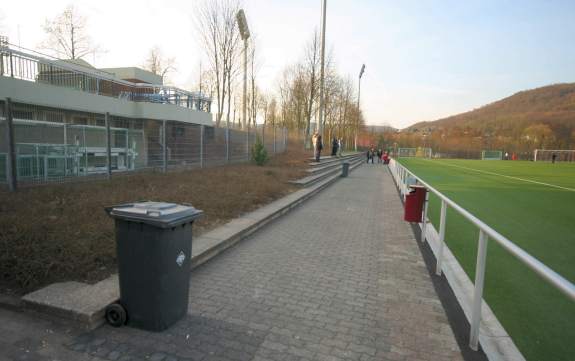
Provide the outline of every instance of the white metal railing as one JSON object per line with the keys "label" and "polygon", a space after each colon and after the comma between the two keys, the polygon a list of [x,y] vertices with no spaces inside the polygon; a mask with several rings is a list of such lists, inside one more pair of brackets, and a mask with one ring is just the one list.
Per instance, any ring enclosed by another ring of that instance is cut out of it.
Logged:
{"label": "white metal railing", "polygon": [[470,324],[470,347],[474,350],[478,350],[479,329],[481,318],[481,306],[482,302],[488,239],[494,240],[506,250],[541,277],[560,291],[573,301],[575,301],[575,285],[535,258],[450,199],[393,159],[389,163],[389,168],[401,194],[404,198],[409,192],[409,178],[415,179],[419,183],[428,189],[423,217],[421,241],[425,243],[426,226],[428,222],[427,215],[429,192],[435,194],[441,201],[439,240],[439,250],[437,256],[436,274],[441,275],[443,251],[445,245],[446,215],[447,207],[450,207],[468,220],[479,229],[478,247],[472,310],[472,318]]}

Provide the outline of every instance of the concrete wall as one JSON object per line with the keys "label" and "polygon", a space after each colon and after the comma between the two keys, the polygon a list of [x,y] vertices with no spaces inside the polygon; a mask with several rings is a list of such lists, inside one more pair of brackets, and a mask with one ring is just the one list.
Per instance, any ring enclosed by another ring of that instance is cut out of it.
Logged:
{"label": "concrete wall", "polygon": [[0,77],[0,99],[11,98],[15,102],[87,112],[102,113],[108,112],[113,115],[131,118],[141,118],[161,120],[169,120],[213,126],[212,114],[170,104],[159,104],[129,101],[105,96],[96,95],[77,90],[5,77]]}

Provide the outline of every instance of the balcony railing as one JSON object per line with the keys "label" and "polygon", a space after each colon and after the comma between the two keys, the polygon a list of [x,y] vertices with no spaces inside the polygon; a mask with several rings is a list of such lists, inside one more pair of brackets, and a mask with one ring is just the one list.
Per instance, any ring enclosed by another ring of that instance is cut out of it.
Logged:
{"label": "balcony railing", "polygon": [[111,74],[97,69],[93,69],[60,60],[53,60],[10,48],[6,42],[0,42],[0,76],[7,77],[38,83],[74,89],[92,94],[111,97],[131,101],[164,104],[171,104],[201,111],[210,112],[212,99],[198,92],[192,92],[170,86],[157,85],[144,83],[134,83],[116,78]]}

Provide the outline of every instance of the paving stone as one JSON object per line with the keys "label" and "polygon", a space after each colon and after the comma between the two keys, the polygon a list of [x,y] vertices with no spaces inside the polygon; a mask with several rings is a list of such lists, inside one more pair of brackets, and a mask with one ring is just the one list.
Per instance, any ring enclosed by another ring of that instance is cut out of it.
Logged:
{"label": "paving stone", "polygon": [[119,359],[121,355],[121,353],[117,351],[112,351],[105,357],[108,359],[112,361],[115,361]]}
{"label": "paving stone", "polygon": [[[231,249],[193,271],[190,286],[190,308],[187,316],[165,332],[153,333],[127,327],[115,328],[105,325],[93,331],[59,336],[61,347],[50,356],[55,359],[93,360],[92,352],[110,360],[184,361],[189,360],[372,360],[439,359],[460,360],[461,356],[444,312],[436,295],[410,226],[402,221],[402,207],[389,174],[381,165],[364,165],[300,207],[262,229]],[[14,326],[0,324],[0,336],[9,335]],[[33,340],[42,340],[38,334]]]}
{"label": "paving stone", "polygon": [[163,353],[155,353],[151,355],[149,359],[151,361],[163,361],[166,357],[167,356]]}

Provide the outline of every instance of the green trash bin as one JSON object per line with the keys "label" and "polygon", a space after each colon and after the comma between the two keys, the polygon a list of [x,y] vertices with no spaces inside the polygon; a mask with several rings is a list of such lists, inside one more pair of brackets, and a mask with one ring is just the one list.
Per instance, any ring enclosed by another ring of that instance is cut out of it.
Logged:
{"label": "green trash bin", "polygon": [[130,326],[152,331],[161,331],[169,327],[187,314],[190,278],[190,264],[192,244],[192,226],[194,221],[204,213],[191,206],[170,203],[145,201],[105,208],[109,215],[115,219],[115,226],[120,293],[120,300],[106,308],[106,320],[114,326],[120,326],[126,323]]}

